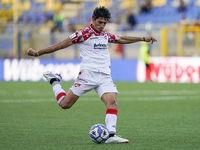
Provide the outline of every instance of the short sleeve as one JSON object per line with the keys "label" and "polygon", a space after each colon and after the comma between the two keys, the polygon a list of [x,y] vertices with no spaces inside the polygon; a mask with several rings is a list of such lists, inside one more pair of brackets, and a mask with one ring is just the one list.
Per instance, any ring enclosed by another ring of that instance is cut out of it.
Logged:
{"label": "short sleeve", "polygon": [[119,36],[108,33],[108,41],[109,43],[113,43],[119,40]]}
{"label": "short sleeve", "polygon": [[79,31],[77,31],[69,36],[69,38],[73,44],[75,44],[79,43],[83,41],[83,35],[80,29]]}

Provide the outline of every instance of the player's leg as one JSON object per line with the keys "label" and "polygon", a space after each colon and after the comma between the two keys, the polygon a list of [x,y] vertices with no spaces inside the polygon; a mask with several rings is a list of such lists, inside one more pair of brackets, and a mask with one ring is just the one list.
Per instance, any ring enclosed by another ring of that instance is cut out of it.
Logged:
{"label": "player's leg", "polygon": [[110,92],[108,93],[104,93],[101,98],[104,103],[105,103],[106,107],[107,107],[105,120],[107,128],[108,128],[110,136],[114,136],[116,134],[116,130],[117,116],[118,111],[117,98],[117,94],[114,92]]}
{"label": "player's leg", "polygon": [[129,141],[118,136],[116,136],[116,132],[117,116],[118,112],[117,97],[118,92],[116,87],[111,78],[109,75],[103,75],[101,79],[102,83],[96,88],[95,89],[99,96],[105,104],[107,108],[106,113],[105,122],[107,127],[109,131],[109,139],[104,143],[128,143]]}
{"label": "player's leg", "polygon": [[108,92],[110,93],[105,93],[103,94],[101,100],[102,98],[102,100],[105,104],[107,108],[105,121],[106,123],[106,125],[109,131],[109,139],[104,143],[129,143],[129,140],[122,138],[118,136],[116,136],[116,132],[117,116],[118,111],[117,109],[118,105],[117,104],[117,93],[113,92]]}
{"label": "player's leg", "polygon": [[63,108],[63,109],[67,109],[71,108],[72,105],[78,100],[79,96],[75,95],[72,91],[71,89],[70,89],[64,98],[60,101],[59,106]]}
{"label": "player's leg", "polygon": [[75,95],[70,89],[66,95],[66,93],[63,89],[59,82],[61,80],[61,76],[58,74],[54,74],[48,71],[43,74],[44,76],[47,80],[52,86],[53,87],[53,91],[54,93],[59,106],[63,108],[63,109],[67,109],[69,108],[78,100],[79,96]]}

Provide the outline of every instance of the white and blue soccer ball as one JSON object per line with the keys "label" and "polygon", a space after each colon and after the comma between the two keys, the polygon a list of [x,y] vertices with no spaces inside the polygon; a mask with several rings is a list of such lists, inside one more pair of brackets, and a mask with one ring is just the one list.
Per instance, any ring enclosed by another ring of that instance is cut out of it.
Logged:
{"label": "white and blue soccer ball", "polygon": [[105,126],[101,124],[96,124],[92,126],[89,132],[90,137],[93,142],[100,144],[100,143],[104,143],[109,137],[109,132],[106,126]]}

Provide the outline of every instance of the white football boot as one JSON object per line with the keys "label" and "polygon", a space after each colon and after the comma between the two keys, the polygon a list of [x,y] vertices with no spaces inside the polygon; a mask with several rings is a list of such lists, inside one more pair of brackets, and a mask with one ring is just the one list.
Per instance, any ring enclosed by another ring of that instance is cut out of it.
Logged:
{"label": "white football boot", "polygon": [[55,74],[49,71],[47,71],[43,73],[43,75],[49,83],[50,81],[50,80],[54,78],[55,78],[59,83],[62,78],[60,74]]}
{"label": "white football boot", "polygon": [[109,139],[104,142],[108,144],[111,143],[129,143],[129,140],[122,138],[119,136],[114,135],[114,136],[109,138]]}

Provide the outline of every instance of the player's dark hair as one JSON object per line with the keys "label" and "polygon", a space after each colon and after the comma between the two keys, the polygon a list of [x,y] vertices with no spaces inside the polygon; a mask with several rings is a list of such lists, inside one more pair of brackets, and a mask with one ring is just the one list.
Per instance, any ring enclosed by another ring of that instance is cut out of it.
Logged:
{"label": "player's dark hair", "polygon": [[93,12],[92,18],[96,19],[95,20],[99,18],[100,17],[101,17],[107,20],[108,22],[110,20],[111,16],[111,15],[108,9],[103,6],[99,6],[101,7],[96,7],[94,11]]}

